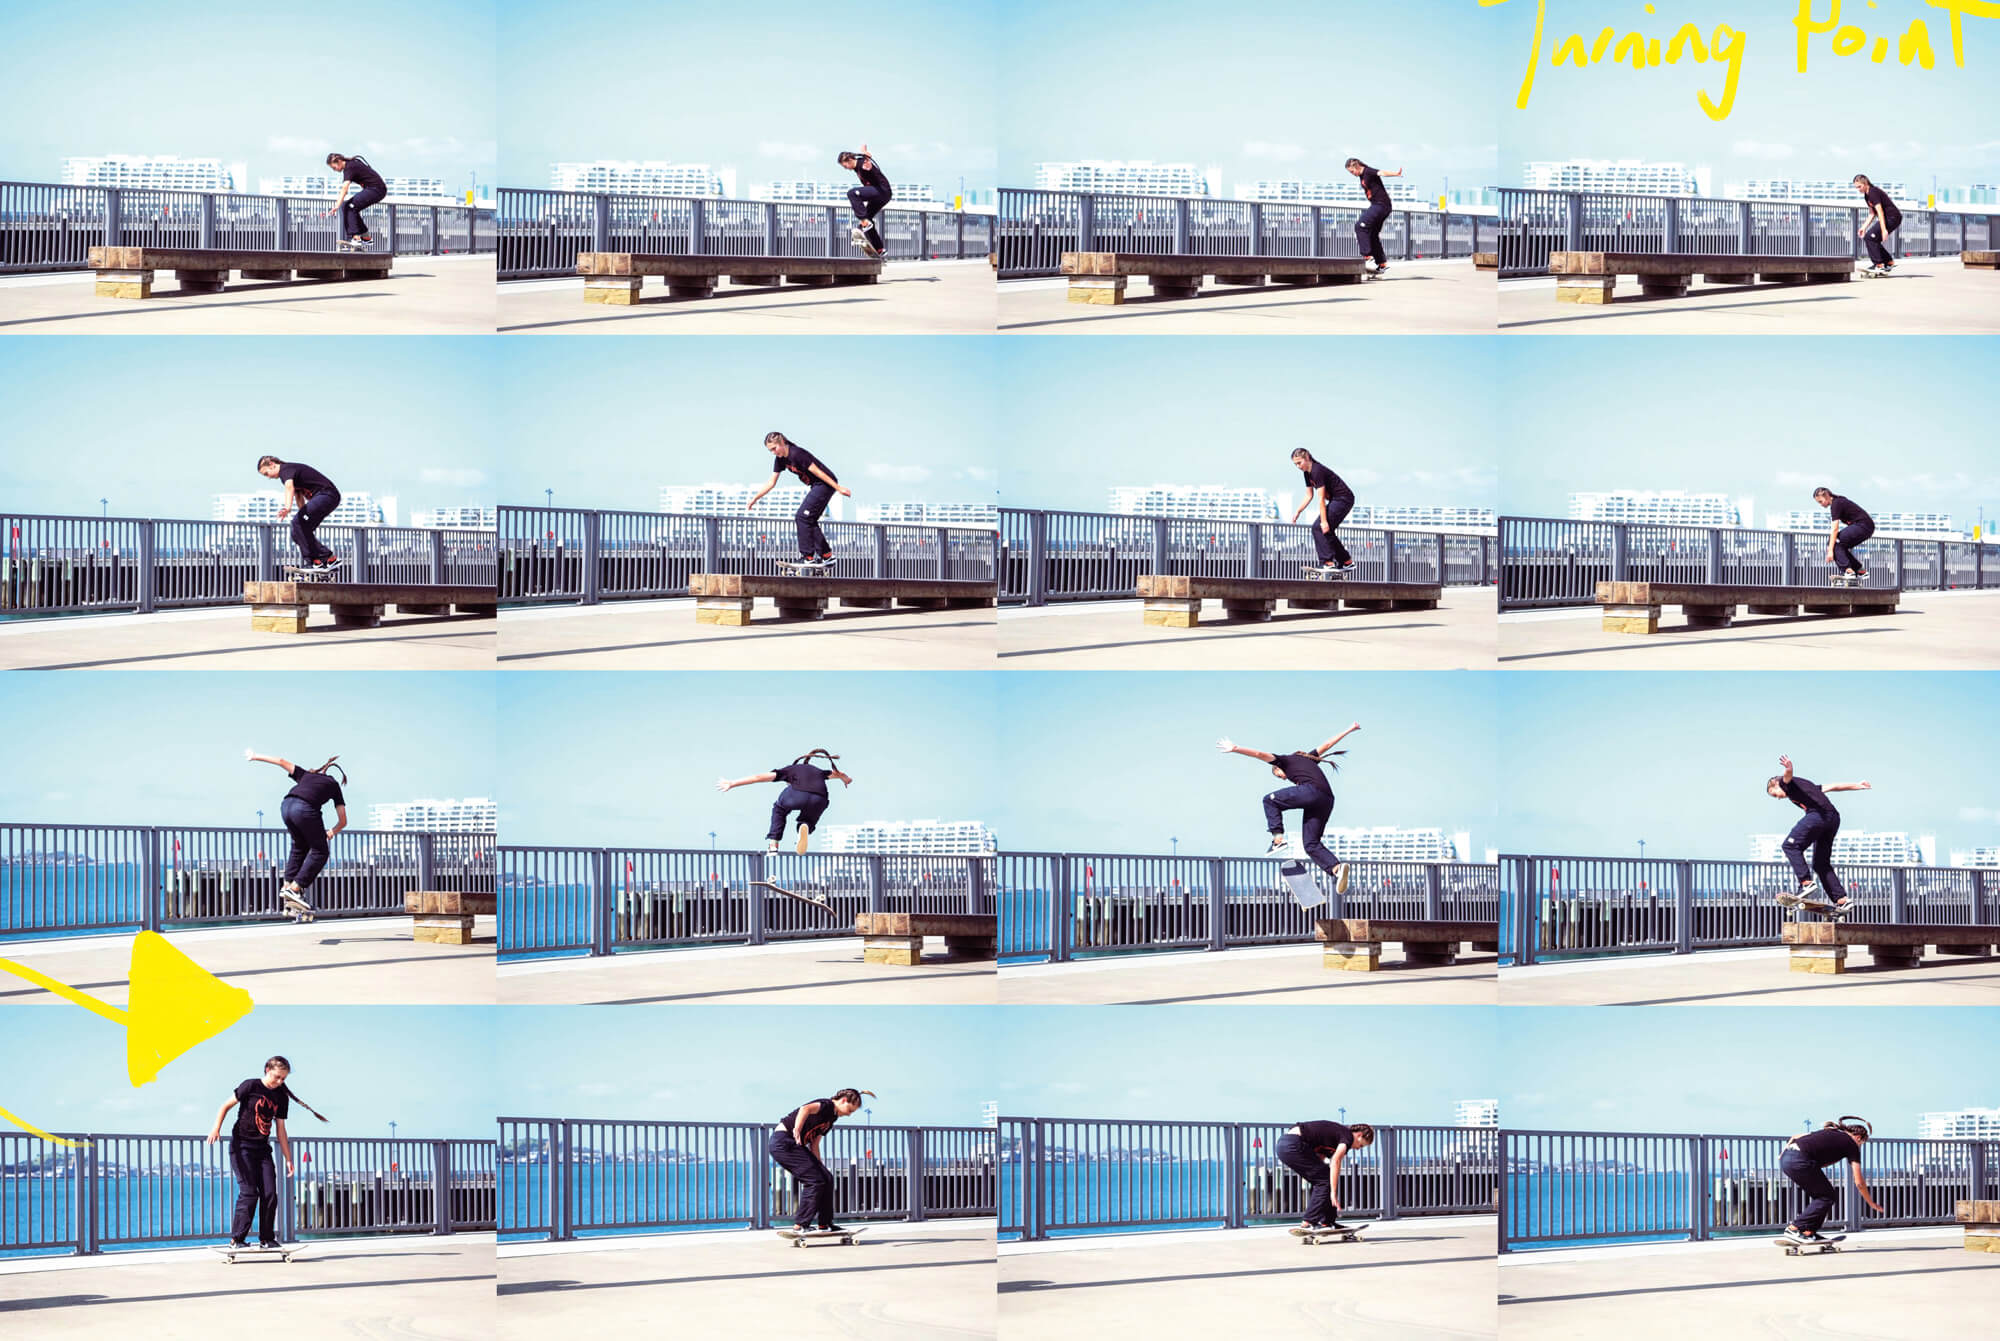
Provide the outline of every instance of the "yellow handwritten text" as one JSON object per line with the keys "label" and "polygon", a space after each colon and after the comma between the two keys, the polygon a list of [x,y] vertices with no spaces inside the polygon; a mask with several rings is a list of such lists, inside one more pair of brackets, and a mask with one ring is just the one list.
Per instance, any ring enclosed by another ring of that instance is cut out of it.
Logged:
{"label": "yellow handwritten text", "polygon": [[[1835,55],[1851,56],[1868,47],[1871,63],[1882,64],[1887,56],[1888,38],[1875,35],[1871,46],[1869,34],[1859,26],[1841,23],[1842,0],[1831,0],[1828,16],[1823,22],[1814,18],[1812,0],[1801,0],[1793,22],[1796,32],[1797,69],[1801,73],[1807,73],[1810,44],[1814,36],[1832,33],[1829,46]],[[1907,67],[1914,61],[1925,69],[1934,69],[1935,57],[1925,22],[1920,18],[1912,21],[1897,43],[1899,62]],[[1931,5],[1944,7],[1969,2],[1965,0],[1930,0]],[[1954,10],[1953,21],[1955,46],[1957,41],[1959,16]],[[2000,14],[2000,6],[1992,6],[1996,14]],[[1874,0],[1869,0],[1869,8],[1874,8]]]}
{"label": "yellow handwritten text", "polygon": [[[1550,56],[1551,68],[1571,64],[1579,68],[1604,60],[1608,51],[1613,64],[1628,64],[1634,70],[1677,64],[1686,56],[1701,64],[1712,60],[1727,64],[1723,90],[1719,102],[1703,90],[1697,90],[1698,103],[1711,120],[1726,120],[1733,107],[1743,65],[1745,33],[1726,24],[1717,25],[1706,41],[1695,24],[1683,24],[1666,43],[1633,30],[1620,37],[1614,28],[1606,25],[1591,42],[1581,32],[1559,40]],[[1535,30],[1526,74],[1516,99],[1516,107],[1525,109],[1531,96],[1535,74],[1540,63],[1547,0],[1537,0]],[[1653,4],[1644,5],[1647,14],[1656,13]],[[1971,3],[1975,0],[1954,0],[1958,3]]]}

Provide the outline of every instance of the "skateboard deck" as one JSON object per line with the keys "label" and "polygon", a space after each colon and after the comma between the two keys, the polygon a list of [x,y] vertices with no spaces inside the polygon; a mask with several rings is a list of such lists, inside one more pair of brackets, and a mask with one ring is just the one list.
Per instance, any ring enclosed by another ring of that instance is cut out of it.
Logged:
{"label": "skateboard deck", "polygon": [[280,898],[284,910],[289,918],[302,924],[308,924],[315,920],[316,914],[312,908],[303,901],[291,896],[281,893]]}
{"label": "skateboard deck", "polygon": [[1826,1236],[1819,1242],[1802,1243],[1780,1236],[1772,1241],[1783,1247],[1787,1256],[1810,1255],[1844,1251],[1838,1245],[1847,1235]]}
{"label": "skateboard deck", "polygon": [[866,1227],[854,1227],[836,1231],[803,1230],[779,1228],[775,1232],[796,1248],[802,1248],[814,1243],[835,1243],[848,1246],[854,1245]]}
{"label": "skateboard deck", "polygon": [[824,566],[819,563],[799,560],[774,560],[774,566],[782,572],[794,576],[821,576],[830,575],[833,570],[831,566]]}
{"label": "skateboard deck", "polygon": [[1295,902],[1302,908],[1311,909],[1324,905],[1327,900],[1310,873],[1305,862],[1293,858],[1281,864],[1280,871],[1283,881],[1290,889]]}
{"label": "skateboard deck", "polygon": [[1863,268],[1858,272],[1862,278],[1881,278],[1892,277],[1895,272],[1893,270],[1887,271],[1871,268]]}
{"label": "skateboard deck", "polygon": [[1322,581],[1338,581],[1343,580],[1348,576],[1345,572],[1336,568],[1329,568],[1313,563],[1303,565],[1302,570],[1303,574],[1307,580]]}
{"label": "skateboard deck", "polygon": [[753,881],[751,885],[770,889],[782,895],[810,905],[829,913],[835,912],[829,900],[798,893],[768,881]]}
{"label": "skateboard deck", "polygon": [[1350,1243],[1357,1242],[1363,1227],[1353,1225],[1310,1229],[1301,1226],[1292,1228],[1289,1232],[1300,1239],[1304,1245],[1311,1246],[1322,1242],[1333,1241]]}
{"label": "skateboard deck", "polygon": [[341,566],[337,564],[330,567],[315,567],[300,565],[284,565],[282,570],[290,580],[297,582],[331,581]]}
{"label": "skateboard deck", "polygon": [[210,1245],[212,1251],[223,1257],[228,1263],[233,1264],[240,1260],[281,1260],[288,1263],[303,1252],[303,1244],[289,1244],[271,1248],[265,1248],[253,1246],[240,1247],[225,1245]]}

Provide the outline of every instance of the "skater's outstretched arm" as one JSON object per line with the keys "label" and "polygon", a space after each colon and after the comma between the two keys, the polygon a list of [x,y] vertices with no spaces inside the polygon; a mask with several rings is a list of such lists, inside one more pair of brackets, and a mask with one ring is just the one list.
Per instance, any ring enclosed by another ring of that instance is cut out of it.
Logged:
{"label": "skater's outstretched arm", "polygon": [[835,491],[843,496],[851,496],[851,490],[841,485],[823,470],[816,461],[809,469],[809,472],[835,489]]}
{"label": "skater's outstretched arm", "polygon": [[1823,784],[1821,790],[1827,792],[1839,792],[1868,790],[1872,789],[1872,784],[1866,780],[1858,782]]}
{"label": "skater's outstretched arm", "polygon": [[779,482],[780,472],[774,471],[765,485],[754,494],[746,501],[745,508],[746,512],[752,510]]}
{"label": "skater's outstretched arm", "polygon": [[1849,1161],[1850,1178],[1858,1193],[1877,1214],[1885,1213],[1883,1206],[1873,1198],[1872,1194],[1866,1183],[1859,1161]]}
{"label": "skater's outstretched arm", "polygon": [[[795,1141],[805,1143],[804,1133],[810,1116],[817,1111],[818,1105],[816,1101],[801,1106],[797,1111],[793,1136]],[[816,1141],[813,1146],[816,1150]]]}
{"label": "skater's outstretched arm", "polygon": [[1360,724],[1355,722],[1318,748],[1317,754],[1324,756],[1334,749],[1339,743],[1354,732],[1360,730]]}
{"label": "skater's outstretched arm", "polygon": [[837,768],[829,769],[829,776],[840,780],[844,786],[851,786],[853,780],[849,775]]}
{"label": "skater's outstretched arm", "polygon": [[337,820],[335,824],[326,831],[329,839],[341,832],[348,824],[348,818],[347,807],[343,804],[337,804],[336,809]]}
{"label": "skater's outstretched arm", "polygon": [[233,1094],[220,1106],[205,1143],[212,1144],[219,1142],[222,1125],[230,1110],[236,1106],[237,1100]]}
{"label": "skater's outstretched arm", "polygon": [[273,1130],[282,1154],[287,1176],[294,1175],[295,1169],[286,1124],[284,1118],[273,1118]]}
{"label": "skater's outstretched arm", "polygon": [[1236,745],[1233,741],[1226,737],[1217,740],[1217,749],[1223,753],[1244,755],[1269,764],[1275,761],[1276,756],[1270,753]]}
{"label": "skater's outstretched arm", "polygon": [[244,756],[247,761],[254,762],[260,762],[276,766],[289,776],[296,766],[290,761],[282,757],[274,756],[264,756],[257,754],[246,748]]}
{"label": "skater's outstretched arm", "polygon": [[1310,491],[1295,511],[1291,520],[1295,524],[1308,507],[1316,507],[1316,511],[1323,517],[1324,509],[1323,490],[1316,487]]}
{"label": "skater's outstretched arm", "polygon": [[277,520],[284,520],[298,505],[298,501],[295,481],[287,479],[284,483],[284,498],[277,516]]}
{"label": "skater's outstretched arm", "polygon": [[726,792],[737,787],[756,784],[773,782],[777,780],[776,772],[766,772],[735,780],[718,779],[715,785],[718,792]]}
{"label": "skater's outstretched arm", "polygon": [[1780,762],[1783,770],[1780,781],[1784,783],[1790,783],[1794,777],[1793,763],[1787,755],[1780,755]]}

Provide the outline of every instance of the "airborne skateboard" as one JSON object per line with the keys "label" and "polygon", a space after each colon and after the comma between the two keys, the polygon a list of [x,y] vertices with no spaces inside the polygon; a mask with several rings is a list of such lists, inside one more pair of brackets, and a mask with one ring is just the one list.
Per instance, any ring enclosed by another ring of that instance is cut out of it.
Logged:
{"label": "airborne skateboard", "polygon": [[806,903],[830,914],[836,913],[829,899],[802,894],[785,888],[769,881],[752,881],[753,886],[767,888],[787,897]]}
{"label": "airborne skateboard", "polygon": [[211,1245],[211,1250],[223,1257],[227,1263],[233,1264],[241,1260],[267,1260],[280,1259],[287,1263],[302,1252],[304,1245],[295,1243],[262,1248],[254,1245],[239,1246],[231,1244]]}
{"label": "airborne skateboard", "polygon": [[1337,1225],[1310,1228],[1303,1226],[1292,1227],[1289,1232],[1300,1239],[1306,1247],[1329,1241],[1353,1243],[1358,1241],[1363,1226]]}
{"label": "airborne skateboard", "polygon": [[818,560],[774,560],[774,566],[782,573],[792,576],[823,576],[831,574],[834,564]]}
{"label": "airborne skateboard", "polygon": [[1838,1245],[1847,1236],[1843,1234],[1823,1237],[1813,1241],[1801,1241],[1782,1236],[1776,1238],[1772,1241],[1783,1247],[1787,1256],[1812,1255],[1843,1251]]}
{"label": "airborne skateboard", "polygon": [[1303,909],[1313,909],[1324,905],[1327,900],[1303,861],[1294,859],[1281,863],[1280,872],[1283,881],[1290,889],[1295,902]]}
{"label": "airborne skateboard", "polygon": [[866,1226],[829,1231],[790,1229],[781,1228],[774,1231],[796,1248],[802,1248],[814,1243],[835,1243],[847,1246],[855,1245]]}
{"label": "airborne skateboard", "polygon": [[316,914],[310,905],[297,895],[281,890],[279,896],[287,914],[293,920],[303,925],[315,921]]}

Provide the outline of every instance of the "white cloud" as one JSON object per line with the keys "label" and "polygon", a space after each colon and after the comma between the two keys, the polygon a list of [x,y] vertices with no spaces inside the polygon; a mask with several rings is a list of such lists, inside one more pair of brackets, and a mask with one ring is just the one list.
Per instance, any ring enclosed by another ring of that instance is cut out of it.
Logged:
{"label": "white cloud", "polygon": [[1782,488],[1793,489],[1809,489],[1818,485],[1828,478],[1825,474],[1811,475],[1799,471],[1782,470],[1775,473],[1773,477],[1774,483]]}
{"label": "white cloud", "polygon": [[477,468],[460,468],[426,467],[419,472],[419,478],[425,483],[464,488],[475,487],[485,482],[487,473]]}
{"label": "white cloud", "polygon": [[989,481],[997,479],[998,472],[991,468],[976,465],[963,467],[959,472],[959,477],[978,481]]}
{"label": "white cloud", "polygon": [[326,153],[332,151],[332,144],[322,137],[271,135],[266,138],[266,148],[275,153],[286,154],[311,155],[322,159]]}
{"label": "white cloud", "polygon": [[1739,157],[1770,161],[1783,160],[1793,158],[1796,152],[1792,145],[1781,143],[1747,139],[1735,141],[1732,147],[1732,153]]}
{"label": "white cloud", "polygon": [[2000,821],[2000,810],[1978,806],[1966,806],[1958,808],[1957,817],[1961,822],[1976,823],[1984,823]]}
{"label": "white cloud", "polygon": [[1303,158],[1307,152],[1303,145],[1257,140],[1244,143],[1243,152],[1246,158],[1276,162],[1293,162]]}
{"label": "white cloud", "polygon": [[781,141],[759,141],[758,151],[761,156],[796,162],[810,162],[824,157],[831,158],[831,154],[825,154],[815,145]]}
{"label": "white cloud", "polygon": [[913,484],[929,479],[931,474],[929,467],[920,465],[892,465],[884,463],[868,463],[863,472],[867,478],[905,484]]}

